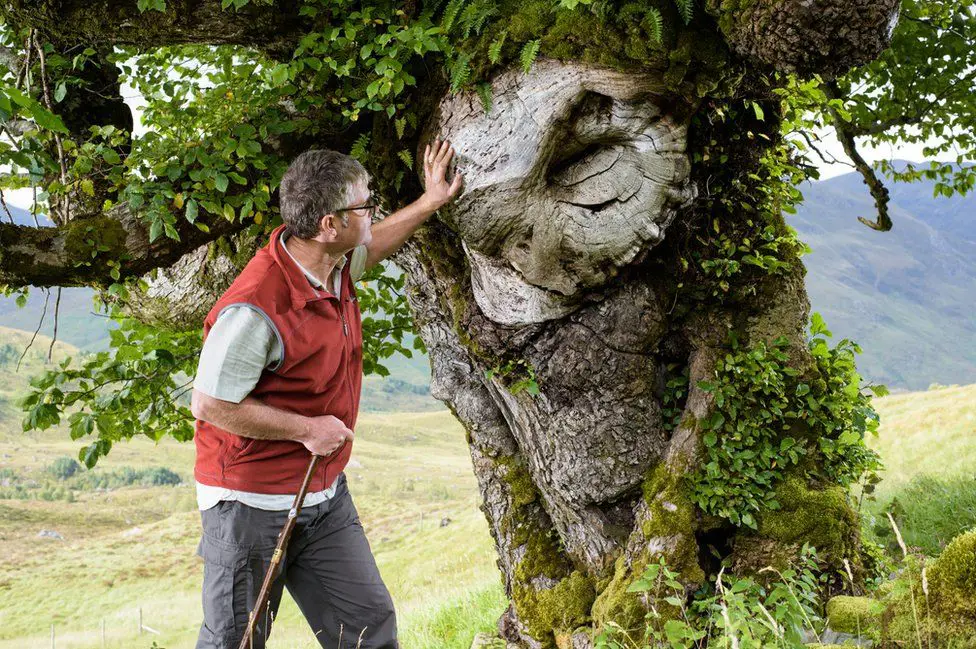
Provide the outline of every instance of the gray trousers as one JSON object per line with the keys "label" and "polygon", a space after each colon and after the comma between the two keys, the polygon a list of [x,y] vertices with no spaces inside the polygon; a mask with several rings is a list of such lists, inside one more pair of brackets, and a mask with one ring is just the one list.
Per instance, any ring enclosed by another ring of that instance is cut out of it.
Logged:
{"label": "gray trousers", "polygon": [[[342,473],[333,499],[301,511],[271,590],[269,606],[259,617],[253,640],[253,649],[264,649],[285,586],[297,603],[323,649],[397,649],[395,613],[391,597],[380,576]],[[217,505],[201,512],[203,532],[197,553],[204,559],[203,601],[204,619],[195,649],[237,649],[245,630],[249,614],[255,603],[280,532],[289,512],[260,510],[235,501],[222,501]]]}

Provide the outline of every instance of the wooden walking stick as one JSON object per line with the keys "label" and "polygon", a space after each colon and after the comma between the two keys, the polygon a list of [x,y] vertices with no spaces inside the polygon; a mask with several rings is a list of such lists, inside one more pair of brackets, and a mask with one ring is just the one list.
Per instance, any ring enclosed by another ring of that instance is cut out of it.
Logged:
{"label": "wooden walking stick", "polygon": [[247,627],[238,649],[250,649],[255,625],[258,618],[258,612],[264,609],[269,599],[271,586],[299,514],[312,477],[322,456],[313,455],[300,489],[290,510],[285,524],[279,535],[276,547],[273,554],[254,608],[250,613]]}

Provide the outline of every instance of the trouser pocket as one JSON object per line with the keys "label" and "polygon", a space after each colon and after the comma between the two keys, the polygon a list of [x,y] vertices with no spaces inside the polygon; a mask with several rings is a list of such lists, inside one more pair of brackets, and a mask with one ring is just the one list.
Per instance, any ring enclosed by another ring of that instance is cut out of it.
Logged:
{"label": "trouser pocket", "polygon": [[[250,603],[256,596],[248,564],[249,550],[245,548],[212,538],[204,534],[198,547],[198,555],[204,559],[203,604],[204,619],[196,649],[237,649],[247,624]],[[263,636],[261,644],[255,643],[254,647],[263,647]]]}

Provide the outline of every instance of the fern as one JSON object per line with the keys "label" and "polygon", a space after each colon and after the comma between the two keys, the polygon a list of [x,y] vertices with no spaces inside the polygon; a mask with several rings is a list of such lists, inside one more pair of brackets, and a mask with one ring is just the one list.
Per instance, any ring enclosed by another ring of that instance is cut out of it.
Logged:
{"label": "fern", "polygon": [[398,152],[398,156],[403,163],[408,167],[412,169],[413,167],[413,157],[409,150],[404,149]]}
{"label": "fern", "polygon": [[396,129],[398,139],[402,139],[403,137],[406,124],[406,118],[401,117],[395,120],[394,124]]}
{"label": "fern", "polygon": [[488,53],[489,61],[493,64],[498,64],[501,59],[501,51],[507,36],[507,30],[501,32],[489,46]]}
{"label": "fern", "polygon": [[469,53],[464,53],[457,58],[451,68],[451,92],[456,93],[468,80],[471,74],[470,61],[473,56]]}
{"label": "fern", "polygon": [[694,0],[674,0],[677,6],[680,14],[686,25],[689,24],[694,14]]}
{"label": "fern", "polygon": [[485,113],[490,113],[493,103],[493,90],[491,84],[486,82],[484,82],[477,84],[476,91],[482,103]]}
{"label": "fern", "polygon": [[445,33],[449,33],[453,27],[454,23],[466,0],[451,0],[444,11],[441,26]]}
{"label": "fern", "polygon": [[656,43],[661,43],[663,34],[663,17],[658,9],[652,7],[647,10],[647,12],[643,22],[651,36],[652,41]]}
{"label": "fern", "polygon": [[370,135],[366,133],[362,133],[355,141],[350,152],[350,156],[361,162],[365,160],[370,140]]}
{"label": "fern", "polygon": [[458,26],[462,29],[462,38],[467,39],[472,33],[479,34],[488,18],[498,13],[495,3],[489,0],[474,0],[474,2],[468,4],[460,14],[456,21]]}
{"label": "fern", "polygon": [[541,43],[540,39],[535,39],[535,40],[527,42],[523,47],[520,54],[520,61],[524,71],[528,73],[538,54]]}

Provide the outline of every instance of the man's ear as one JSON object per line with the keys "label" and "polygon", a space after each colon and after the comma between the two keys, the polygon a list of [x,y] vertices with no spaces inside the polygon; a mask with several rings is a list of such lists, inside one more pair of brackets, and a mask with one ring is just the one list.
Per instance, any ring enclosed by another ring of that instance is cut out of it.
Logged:
{"label": "man's ear", "polygon": [[328,214],[320,218],[319,227],[320,235],[324,236],[328,240],[332,240],[336,238],[337,234],[336,221],[339,218],[333,214]]}

